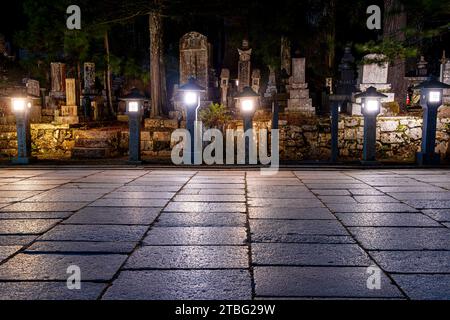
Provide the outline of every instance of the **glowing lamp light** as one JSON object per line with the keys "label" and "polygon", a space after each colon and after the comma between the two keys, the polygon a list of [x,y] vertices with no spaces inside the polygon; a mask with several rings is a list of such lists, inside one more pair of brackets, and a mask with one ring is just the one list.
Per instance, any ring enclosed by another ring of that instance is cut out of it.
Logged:
{"label": "glowing lamp light", "polygon": [[380,103],[380,102],[374,99],[370,99],[366,101],[366,103],[365,108],[367,112],[374,113],[379,111]]}
{"label": "glowing lamp light", "polygon": [[254,101],[250,99],[246,99],[242,101],[241,106],[242,111],[246,112],[250,112],[253,111],[254,107]]}
{"label": "glowing lamp light", "polygon": [[128,107],[128,111],[131,112],[138,112],[139,110],[139,105],[137,101],[131,101],[130,103],[129,101]]}
{"label": "glowing lamp light", "polygon": [[414,87],[415,90],[420,90],[421,96],[421,103],[422,107],[439,107],[442,105],[443,89],[450,89],[450,85],[448,85],[437,80],[433,77],[429,77],[427,80]]}
{"label": "glowing lamp light", "polygon": [[197,93],[193,91],[186,91],[184,94],[184,101],[186,105],[191,106],[197,104],[198,104],[198,97],[199,97]]}
{"label": "glowing lamp light", "polygon": [[183,94],[183,98],[185,105],[192,108],[193,107],[198,108],[200,105],[200,94],[207,91],[206,90],[206,89],[197,84],[197,82],[195,78],[191,77],[186,84],[182,85],[178,90],[179,91]]}
{"label": "glowing lamp light", "polygon": [[386,98],[387,96],[377,91],[378,90],[374,87],[372,86],[368,88],[365,92],[355,95],[356,98],[361,98],[362,102],[362,113],[365,115],[375,115],[375,116],[379,114],[381,110],[381,100],[382,98]]}
{"label": "glowing lamp light", "polygon": [[25,98],[13,98],[12,101],[12,108],[13,112],[17,113],[18,112],[24,112],[27,106],[28,105],[29,108],[31,108],[31,104],[29,103],[27,104],[27,103]]}
{"label": "glowing lamp light", "polygon": [[242,92],[238,94],[235,98],[235,99],[239,100],[240,104],[241,112],[242,112],[246,114],[252,113],[255,111],[256,107],[256,103],[258,100],[259,96],[260,95],[253,91],[251,87],[245,87]]}
{"label": "glowing lamp light", "polygon": [[143,104],[144,100],[146,99],[146,97],[140,94],[139,90],[137,88],[133,88],[129,94],[121,98],[121,100],[125,101],[127,106],[127,111],[130,113],[136,113],[140,112],[140,108]]}
{"label": "glowing lamp light", "polygon": [[439,103],[441,100],[441,93],[438,91],[430,91],[428,101],[432,103]]}

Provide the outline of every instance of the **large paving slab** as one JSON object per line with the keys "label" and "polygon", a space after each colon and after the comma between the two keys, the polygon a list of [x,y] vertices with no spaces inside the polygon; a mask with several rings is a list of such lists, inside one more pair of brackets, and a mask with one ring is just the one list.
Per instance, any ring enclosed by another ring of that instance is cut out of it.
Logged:
{"label": "large paving slab", "polygon": [[191,213],[174,213],[164,212],[158,219],[157,226],[176,227],[218,227],[222,226],[235,227],[245,227],[246,223],[246,215],[242,213],[201,213],[197,212]]}
{"label": "large paving slab", "polygon": [[255,281],[255,291],[257,296],[278,297],[321,298],[402,298],[403,296],[396,286],[390,282],[389,278],[383,274],[381,278],[381,290],[371,290],[367,288],[367,283],[369,275],[366,267],[254,267]]}
{"label": "large paving slab", "polygon": [[24,251],[27,253],[96,253],[100,254],[105,253],[130,254],[134,250],[136,246],[136,242],[85,242],[77,241],[36,241]]}
{"label": "large paving slab", "polygon": [[139,241],[144,235],[148,228],[147,226],[131,226],[109,225],[58,225],[38,239],[42,240],[65,241],[106,241],[104,242],[119,241],[127,242],[130,241]]}
{"label": "large paving slab", "polygon": [[246,243],[247,239],[246,229],[241,227],[157,227],[151,229],[143,241],[147,245],[242,245]]}
{"label": "large paving slab", "polygon": [[419,212],[414,208],[402,203],[381,203],[359,204],[336,204],[327,204],[327,206],[331,211],[336,213],[343,212],[361,212],[365,213],[378,212]]}
{"label": "large paving slab", "polygon": [[57,224],[61,220],[57,220],[31,219],[27,220],[21,219],[23,220],[0,220],[0,234],[14,234],[18,235],[23,234],[41,234],[45,232]]}
{"label": "large paving slab", "polygon": [[251,279],[248,270],[153,270],[151,271],[122,271],[117,279],[107,291],[103,298],[105,299],[124,300],[229,300],[246,300],[251,299]]}
{"label": "large paving slab", "polygon": [[28,282],[23,281],[19,282],[0,282],[0,300],[94,300],[98,298],[107,285],[106,283],[97,283],[81,282],[81,290],[71,290],[67,288],[66,282]]}
{"label": "large paving slab", "polygon": [[385,271],[395,273],[450,273],[450,251],[380,251],[376,252],[372,252],[371,255],[375,260]]}
{"label": "large paving slab", "polygon": [[0,246],[0,263],[4,260],[8,258],[18,251],[23,247],[21,246]]}
{"label": "large paving slab", "polygon": [[277,219],[300,220],[334,220],[335,218],[328,209],[324,207],[318,208],[274,208],[256,207],[252,207],[248,209],[249,215],[251,219]]}
{"label": "large paving slab", "polygon": [[416,300],[450,300],[450,275],[430,275],[418,274],[416,275],[393,275],[394,280],[404,291],[411,299]]}
{"label": "large paving slab", "polygon": [[346,226],[363,226],[396,227],[440,227],[441,225],[437,222],[423,214],[409,213],[380,213],[376,212],[374,213],[338,213],[336,214],[340,221]]}
{"label": "large paving slab", "polygon": [[355,236],[357,240],[365,249],[372,250],[450,250],[450,230],[446,228],[416,228],[412,227],[404,228],[380,227],[373,228],[367,227],[352,227],[348,229]]}
{"label": "large paving slab", "polygon": [[249,267],[249,263],[248,248],[241,246],[145,246],[140,248],[131,255],[124,268],[127,269],[236,269],[243,269]]}
{"label": "large paving slab", "polygon": [[70,266],[78,266],[81,271],[81,281],[104,281],[111,280],[127,257],[126,255],[72,255],[50,254],[18,254],[0,266],[0,281],[11,280],[43,280],[47,281],[62,280],[66,281],[70,275],[66,272]]}
{"label": "large paving slab", "polygon": [[135,207],[131,208],[119,207],[86,207],[74,214],[68,219],[63,222],[66,224],[97,224],[128,225],[149,225],[153,223],[160,212],[162,208]]}
{"label": "large paving slab", "polygon": [[170,202],[163,211],[168,212],[216,212],[220,213],[227,212],[246,212],[246,205],[243,203],[216,203],[194,202],[185,203],[177,202]]}
{"label": "large paving slab", "polygon": [[30,203],[22,202],[20,203],[16,203],[2,208],[0,211],[13,212],[32,211],[41,212],[50,211],[54,212],[61,211],[76,211],[89,204],[88,202],[44,202]]}
{"label": "large paving slab", "polygon": [[368,256],[358,245],[350,244],[312,244],[290,243],[254,243],[252,246],[252,260],[255,265],[277,265],[281,266],[285,265],[300,266],[368,266],[372,263]]}

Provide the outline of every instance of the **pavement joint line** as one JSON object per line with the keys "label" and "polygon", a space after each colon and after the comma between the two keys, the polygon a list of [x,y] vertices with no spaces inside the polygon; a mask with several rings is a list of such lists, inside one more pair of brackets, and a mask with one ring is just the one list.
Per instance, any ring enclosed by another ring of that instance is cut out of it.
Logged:
{"label": "pavement joint line", "polygon": [[[414,209],[418,210],[417,214],[420,214],[436,222],[443,227],[448,228],[443,222],[437,220],[423,212],[421,211],[427,209],[423,208],[415,208],[406,203],[407,200],[403,200],[397,199],[400,203],[404,204]],[[420,183],[427,183],[425,184],[436,186],[431,183],[424,182],[412,177],[408,175],[406,175],[407,178],[410,179],[414,180]],[[387,192],[383,192],[380,188],[382,188],[380,185],[379,187],[375,187],[377,190],[387,196],[391,197]],[[394,174],[400,177],[404,177],[405,175],[399,174],[395,172],[391,173]],[[403,212],[398,212],[401,213]]]}
{"label": "pavement joint line", "polygon": [[[4,264],[16,256],[21,253],[25,253],[25,251],[29,248],[45,234],[50,231],[54,229],[55,227],[59,225],[64,221],[68,219],[74,214],[78,211],[82,209],[81,207],[79,210],[73,211],[66,211],[68,212],[72,212],[68,217],[60,219],[59,223],[57,223],[53,226],[41,234],[38,235],[34,234],[31,236],[36,236],[36,238],[26,245],[22,246],[22,248],[7,258],[2,261],[0,261],[0,266]],[[47,190],[48,191],[52,190],[58,187],[60,187],[69,183],[71,183],[71,181],[70,181],[63,184]],[[89,177],[90,176],[99,173],[97,172],[86,175],[85,177]],[[41,174],[45,174],[47,173],[43,173]],[[95,199],[93,202],[96,201]],[[45,192],[47,191],[42,191]]]}
{"label": "pavement joint line", "polygon": [[[329,207],[330,212],[337,218],[337,219],[346,230],[349,234],[360,247],[369,257],[372,261],[374,265],[376,265],[379,269],[383,271],[392,283],[397,287],[401,294],[402,294],[409,300],[411,299],[410,298],[403,289],[394,279],[389,272],[388,272],[374,259],[370,253],[370,251],[366,250],[362,245],[350,231],[349,229]],[[365,184],[370,186],[369,184],[363,181],[360,178],[356,177],[352,177],[355,179]],[[342,174],[346,175],[348,174],[344,173]]]}
{"label": "pavement joint line", "polygon": [[[409,299],[409,297],[404,291],[393,279],[376,261],[370,254],[367,250],[365,250],[361,244],[356,238],[350,231],[347,226],[345,226],[339,218],[322,200],[318,198],[318,200],[324,204],[325,206],[341,225],[346,231],[348,233],[348,237],[351,237],[360,248],[362,250],[366,253],[374,265],[375,265],[381,270],[382,270],[392,283],[397,287],[400,292],[405,298]],[[370,187],[367,183],[357,178],[347,174],[348,173],[341,172],[343,175],[348,176],[359,181],[364,184]],[[302,182],[302,179],[296,175],[298,179]],[[311,191],[309,187],[307,188]]]}
{"label": "pavement joint line", "polygon": [[248,258],[249,268],[248,270],[250,275],[251,291],[251,299],[255,301],[256,293],[256,284],[254,276],[254,269],[252,251],[252,245],[251,228],[250,224],[249,201],[248,178],[247,170],[245,171],[244,180],[245,199],[246,199],[245,203],[246,215],[246,227],[247,239],[246,239],[248,246]]}
{"label": "pavement joint line", "polygon": [[[139,241],[138,240],[133,250],[129,253],[124,261],[119,267],[116,272],[97,298],[97,300],[101,300],[106,293],[108,289],[112,286],[114,281],[118,278],[122,270],[126,264],[129,259],[137,249],[143,246],[143,242],[146,237],[151,230],[158,221],[164,210],[178,193],[192,180],[192,178],[196,176],[198,172],[193,170],[193,174],[187,179],[186,183],[183,184],[178,191],[176,191],[172,198],[168,200],[165,206],[160,209],[159,213],[148,227],[146,231]],[[145,171],[146,173],[140,177],[144,176],[153,172],[152,170],[148,171]],[[133,180],[134,182],[137,178]]]}

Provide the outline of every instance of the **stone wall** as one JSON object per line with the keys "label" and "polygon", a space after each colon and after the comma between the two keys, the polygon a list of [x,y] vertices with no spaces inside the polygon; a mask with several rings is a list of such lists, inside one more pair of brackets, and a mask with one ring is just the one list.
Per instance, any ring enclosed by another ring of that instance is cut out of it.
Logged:
{"label": "stone wall", "polygon": [[[331,134],[329,117],[317,117],[301,119],[285,118],[281,117],[279,124],[280,134],[280,159],[294,161],[327,161],[330,157]],[[377,156],[379,160],[395,162],[414,162],[416,152],[420,150],[422,131],[422,119],[418,117],[406,116],[402,117],[378,117],[377,126]],[[89,135],[101,139],[96,129],[75,129],[67,125],[39,124],[31,124],[33,155],[47,159],[62,159],[72,157],[76,142],[82,136]],[[142,155],[144,159],[169,159],[173,145],[171,135],[174,130],[185,127],[185,123],[174,120],[162,120],[146,119],[141,136]],[[348,161],[362,159],[364,118],[356,116],[341,116],[339,124],[339,146],[341,159]],[[0,125],[0,158],[10,158],[16,154],[17,145],[14,125]],[[445,162],[450,162],[450,118],[445,117],[438,119],[437,144],[437,149]],[[114,137],[106,146],[109,150],[108,154],[116,156],[126,156],[128,152],[128,130],[124,127],[109,130]],[[272,123],[268,118],[261,117],[254,121],[255,129],[265,128],[270,129]],[[229,123],[227,127],[231,129],[242,128],[242,121],[236,120]]]}
{"label": "stone wall", "polygon": [[[66,125],[40,124],[31,124],[32,151],[34,155],[44,159],[56,159],[71,158],[71,152],[75,144],[73,129]],[[0,157],[5,158],[10,158],[16,156],[17,152],[17,138],[15,125],[0,125]]]}

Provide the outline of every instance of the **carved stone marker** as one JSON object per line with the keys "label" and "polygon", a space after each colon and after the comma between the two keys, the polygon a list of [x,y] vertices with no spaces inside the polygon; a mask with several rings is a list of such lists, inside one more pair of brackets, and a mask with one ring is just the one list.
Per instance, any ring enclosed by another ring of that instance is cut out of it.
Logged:
{"label": "carved stone marker", "polygon": [[85,62],[84,65],[84,93],[87,94],[93,94],[95,90],[95,63],[89,62]]}
{"label": "carved stone marker", "polygon": [[308,85],[305,80],[305,76],[306,58],[293,58],[292,61],[292,75],[289,80],[289,84],[290,89],[289,93],[288,106],[285,112],[292,112],[301,113],[310,116],[315,115],[315,110],[312,105],[312,99],[309,98],[309,92]]}
{"label": "carved stone marker", "polygon": [[[368,88],[372,86],[387,96],[386,98],[382,98],[381,101],[383,103],[391,102],[395,101],[395,93],[390,92],[392,86],[388,82],[388,69],[389,67],[388,62],[382,62],[385,58],[385,56],[378,54],[367,54],[363,60],[368,61],[374,61],[373,63],[369,63],[365,64],[360,68],[359,72],[358,87],[360,91],[364,92]],[[352,115],[361,115],[361,99],[359,98],[352,106]],[[386,114],[382,108],[381,114]]]}
{"label": "carved stone marker", "polygon": [[259,93],[260,87],[261,73],[259,69],[254,69],[252,73],[252,88],[254,92]]}
{"label": "carved stone marker", "polygon": [[63,96],[65,91],[66,68],[64,63],[51,63],[51,95],[56,96]]}
{"label": "carved stone marker", "polygon": [[27,94],[36,97],[40,97],[41,92],[40,91],[40,85],[39,81],[31,79],[30,78],[27,82],[26,87],[27,85]]}
{"label": "carved stone marker", "polygon": [[[445,62],[443,63],[442,68],[442,82],[450,85],[450,59],[444,59]],[[450,105],[450,89],[444,89],[443,96],[443,103],[446,105]]]}
{"label": "carved stone marker", "polygon": [[291,63],[292,59],[291,50],[291,43],[288,38],[282,36],[281,41],[281,70],[286,72],[286,74],[290,76],[291,74]]}
{"label": "carved stone marker", "polygon": [[264,95],[265,98],[270,98],[275,94],[277,93],[276,78],[275,68],[271,66],[269,66],[269,77],[267,87],[265,92]]}
{"label": "carved stone marker", "polygon": [[230,71],[231,70],[223,68],[225,69],[222,69],[220,77],[221,99],[221,103],[225,106],[227,106],[228,100],[228,91],[230,76]]}
{"label": "carved stone marker", "polygon": [[77,115],[77,110],[78,108],[76,104],[76,84],[75,79],[66,79],[66,105],[61,106],[61,112],[55,112],[55,122],[59,124],[74,124],[79,123],[79,119]]}
{"label": "carved stone marker", "polygon": [[252,50],[249,46],[248,40],[243,40],[241,49],[238,49],[239,56],[238,69],[238,79],[239,83],[238,88],[238,92],[242,92],[244,88],[250,86],[251,76],[251,58]]}
{"label": "carved stone marker", "polygon": [[207,89],[209,84],[209,50],[210,48],[207,37],[197,32],[191,32],[184,35],[180,40],[180,75],[179,84],[182,85],[187,83],[190,77],[194,77],[199,85]]}

